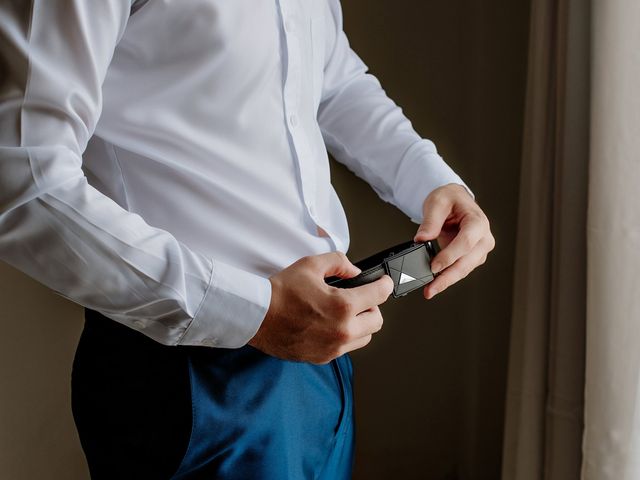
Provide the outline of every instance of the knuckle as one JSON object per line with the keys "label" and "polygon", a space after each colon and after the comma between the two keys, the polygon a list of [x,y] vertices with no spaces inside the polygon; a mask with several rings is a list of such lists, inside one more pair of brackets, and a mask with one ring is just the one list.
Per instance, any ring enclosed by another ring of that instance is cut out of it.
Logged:
{"label": "knuckle", "polygon": [[299,259],[298,262],[301,265],[308,268],[313,268],[317,266],[318,262],[318,258],[315,256],[306,256]]}
{"label": "knuckle", "polygon": [[482,210],[478,205],[474,203],[473,206],[473,210],[472,208],[471,214],[477,221],[482,223],[483,225],[489,222],[486,216]]}
{"label": "knuckle", "polygon": [[441,252],[439,262],[445,267],[449,266],[450,265],[454,262],[454,258],[453,255],[447,252]]}
{"label": "knuckle", "polygon": [[489,228],[489,224],[488,220],[486,216],[478,206],[474,211],[470,212],[469,215],[473,222],[474,226],[478,227],[478,231],[487,231]]}
{"label": "knuckle", "polygon": [[384,322],[383,316],[378,311],[378,315],[376,316],[376,320],[374,333],[376,333],[382,330]]}
{"label": "knuckle", "polygon": [[475,246],[476,242],[477,244],[475,235],[471,233],[468,233],[461,235],[460,242],[461,246],[466,250],[470,250]]}
{"label": "knuckle", "polygon": [[346,318],[350,317],[353,311],[353,306],[352,302],[348,299],[343,296],[345,295],[339,295],[334,302],[333,307],[333,312],[339,319]]}
{"label": "knuckle", "polygon": [[495,249],[496,243],[494,236],[491,234],[489,234],[489,251],[491,251]]}
{"label": "knuckle", "polygon": [[346,297],[346,292],[337,288],[333,294],[333,299],[329,307],[329,314],[333,317],[339,320],[351,316],[353,305],[351,301]]}
{"label": "knuckle", "polygon": [[348,259],[345,253],[344,253],[340,251],[336,251],[332,253],[336,256],[337,260],[341,262],[347,261]]}
{"label": "knuckle", "polygon": [[490,222],[487,216],[481,211],[480,213],[481,215],[483,230],[488,233],[489,236],[491,236],[491,227]]}
{"label": "knuckle", "polygon": [[345,323],[338,328],[335,332],[335,339],[339,344],[343,344],[348,342],[352,339],[353,335],[352,329],[349,325]]}

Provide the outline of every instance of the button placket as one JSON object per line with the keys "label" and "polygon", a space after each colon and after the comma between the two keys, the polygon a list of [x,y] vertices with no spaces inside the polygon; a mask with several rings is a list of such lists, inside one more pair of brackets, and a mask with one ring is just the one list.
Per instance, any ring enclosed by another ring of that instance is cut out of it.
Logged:
{"label": "button placket", "polygon": [[304,130],[300,128],[301,120],[298,110],[301,91],[302,74],[301,70],[302,40],[295,35],[294,17],[295,5],[289,5],[288,0],[280,0],[279,5],[287,51],[287,64],[285,73],[284,94],[284,104],[289,133],[292,139],[294,158],[298,165],[299,179],[301,185],[302,195],[312,220],[317,223],[316,215],[312,206],[315,202],[315,186],[314,182],[315,166],[312,162],[313,157]]}

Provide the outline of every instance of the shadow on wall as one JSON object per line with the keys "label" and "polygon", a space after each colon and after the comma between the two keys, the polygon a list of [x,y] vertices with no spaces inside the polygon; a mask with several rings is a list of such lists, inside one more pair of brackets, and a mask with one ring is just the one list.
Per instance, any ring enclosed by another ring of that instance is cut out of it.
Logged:
{"label": "shadow on wall", "polygon": [[[404,110],[420,134],[433,140],[446,161],[467,181],[492,223],[497,246],[486,264],[462,282],[428,303],[418,293],[384,305],[385,327],[368,348],[354,354],[357,431],[356,469],[354,479],[453,480],[496,480],[500,478],[506,380],[512,296],[513,267],[523,124],[530,0],[519,1],[505,0],[444,2],[433,0],[397,0],[393,2],[351,0],[343,2],[345,29],[353,47],[379,79],[387,92]],[[393,207],[381,203],[365,184],[354,179],[344,168],[333,164],[332,178],[349,217],[352,240],[350,255],[353,260],[412,237],[416,227]]]}
{"label": "shadow on wall", "polygon": [[70,406],[70,374],[73,357],[82,326],[82,309],[0,261],[0,327],[2,331],[0,341],[0,478],[15,480],[87,480],[89,476],[73,422]]}

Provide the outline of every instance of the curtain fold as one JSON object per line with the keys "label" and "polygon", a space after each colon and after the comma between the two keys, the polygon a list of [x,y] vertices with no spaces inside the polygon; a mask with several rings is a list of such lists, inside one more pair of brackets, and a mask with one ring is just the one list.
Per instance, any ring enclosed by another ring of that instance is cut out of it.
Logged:
{"label": "curtain fold", "polygon": [[504,480],[571,480],[579,478],[582,458],[583,406],[586,316],[586,218],[589,151],[589,2],[574,0],[534,0],[532,4],[526,113],[522,163],[512,322],[502,474]]}
{"label": "curtain fold", "polygon": [[592,120],[589,215],[588,220],[588,264],[587,369],[583,480],[640,480],[640,26],[640,3],[636,0],[594,0]]}

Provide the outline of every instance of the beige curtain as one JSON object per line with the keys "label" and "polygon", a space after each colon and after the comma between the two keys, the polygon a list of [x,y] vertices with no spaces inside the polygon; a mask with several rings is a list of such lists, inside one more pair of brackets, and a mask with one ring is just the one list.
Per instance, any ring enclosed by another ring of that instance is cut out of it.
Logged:
{"label": "beige curtain", "polygon": [[636,0],[594,0],[592,124],[592,148],[588,229],[588,291],[587,372],[583,480],[640,480],[640,2]]}
{"label": "beige curtain", "polygon": [[503,480],[572,480],[580,478],[583,420],[584,360],[585,354],[587,173],[589,160],[589,2],[576,0],[532,0],[527,98],[516,258],[503,465]]}

